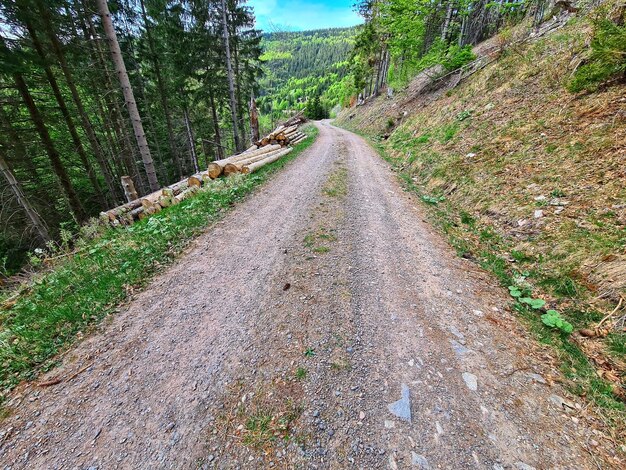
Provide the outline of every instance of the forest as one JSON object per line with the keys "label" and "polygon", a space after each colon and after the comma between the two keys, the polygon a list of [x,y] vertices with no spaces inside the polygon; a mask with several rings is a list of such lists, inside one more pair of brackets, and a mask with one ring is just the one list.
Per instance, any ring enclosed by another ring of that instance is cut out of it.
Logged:
{"label": "forest", "polygon": [[339,102],[336,90],[339,84],[343,83],[349,75],[348,59],[354,44],[354,39],[358,28],[334,28],[329,29],[299,32],[274,32],[264,34],[261,43],[263,50],[262,56],[264,73],[260,81],[260,89],[259,108],[268,126],[288,114],[305,109],[307,102],[313,103],[316,97],[323,108],[322,115],[326,113]]}
{"label": "forest", "polygon": [[365,22],[355,39],[355,46],[350,57],[350,72],[354,88],[339,98],[345,101],[353,90],[358,90],[363,99],[378,94],[383,87],[400,88],[406,85],[410,79],[422,71],[437,64],[443,65],[443,73],[459,68],[475,59],[471,49],[476,44],[525,20],[535,27],[548,18],[565,9],[577,10],[573,3],[565,0],[554,2],[547,0],[522,0],[504,1],[474,0],[435,2],[423,0],[362,0],[354,6],[364,18]]}
{"label": "forest", "polygon": [[185,0],[177,3],[160,0],[7,0],[0,5],[0,170],[1,222],[0,243],[0,273],[5,277],[14,273],[24,264],[28,251],[71,238],[79,226],[103,210],[125,202],[120,177],[130,175],[140,195],[190,175],[212,160],[245,148],[250,142],[248,115],[251,98],[257,93],[260,73],[261,33],[254,29],[253,11],[241,0]]}

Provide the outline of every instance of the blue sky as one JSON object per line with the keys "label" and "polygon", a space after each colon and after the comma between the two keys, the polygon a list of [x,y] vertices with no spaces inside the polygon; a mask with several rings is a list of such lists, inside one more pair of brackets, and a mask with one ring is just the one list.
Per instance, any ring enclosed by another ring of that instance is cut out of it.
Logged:
{"label": "blue sky", "polygon": [[332,27],[340,27],[353,26],[362,22],[361,18],[352,10],[353,0],[249,0],[248,5],[254,7],[258,28],[268,32],[277,29],[282,31],[286,30],[291,31],[316,29]]}

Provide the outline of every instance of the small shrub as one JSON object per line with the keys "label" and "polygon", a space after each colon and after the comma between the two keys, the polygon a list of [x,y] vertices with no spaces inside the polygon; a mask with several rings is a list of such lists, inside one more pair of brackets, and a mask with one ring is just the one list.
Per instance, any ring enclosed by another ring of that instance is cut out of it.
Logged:
{"label": "small shrub", "polygon": [[442,64],[447,71],[452,71],[458,69],[464,65],[475,60],[477,56],[472,51],[472,47],[469,45],[461,47],[455,44],[450,46],[442,62]]}
{"label": "small shrub", "polygon": [[591,52],[589,58],[585,64],[578,68],[567,86],[568,90],[575,93],[585,90],[590,91],[596,90],[601,84],[614,77],[626,74],[626,26],[618,26],[606,17],[595,22],[594,36],[591,43]]}
{"label": "small shrub", "polygon": [[549,310],[541,316],[542,321],[545,325],[550,327],[561,331],[568,334],[573,331],[573,327],[570,323],[563,319],[559,313],[555,310]]}
{"label": "small shrub", "polygon": [[533,309],[540,309],[545,306],[546,302],[542,299],[537,299],[528,297],[519,298],[520,302],[528,305]]}

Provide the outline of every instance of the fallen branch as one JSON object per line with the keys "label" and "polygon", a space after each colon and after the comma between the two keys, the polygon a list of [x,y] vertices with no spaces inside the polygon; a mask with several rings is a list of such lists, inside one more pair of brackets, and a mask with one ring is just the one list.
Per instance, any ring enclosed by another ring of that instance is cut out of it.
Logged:
{"label": "fallen branch", "polygon": [[[37,383],[37,386],[42,387],[46,387],[55,385],[60,383],[64,381],[63,377],[56,377],[47,381]],[[93,362],[85,366],[80,369],[65,379],[65,383],[68,382],[75,378],[83,372],[92,366],[93,366]]]}
{"label": "fallen branch", "polygon": [[604,322],[613,317],[620,309],[622,305],[624,298],[620,296],[620,299],[617,305],[613,311],[607,315],[600,321],[596,327],[596,329],[600,328]]}

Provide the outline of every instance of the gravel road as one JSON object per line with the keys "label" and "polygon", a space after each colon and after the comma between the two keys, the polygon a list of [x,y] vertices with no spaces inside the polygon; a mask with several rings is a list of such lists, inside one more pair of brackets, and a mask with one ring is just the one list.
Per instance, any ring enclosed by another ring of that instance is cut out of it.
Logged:
{"label": "gravel road", "polygon": [[418,202],[402,190],[390,169],[360,137],[322,122],[314,145],[197,240],[185,254],[125,307],[64,357],[61,366],[42,379],[63,376],[70,379],[44,389],[33,384],[18,389],[11,400],[12,414],[0,424],[0,468],[27,469],[199,468],[401,468],[571,469],[620,468],[620,458],[592,413],[566,394],[551,360],[508,311],[509,300],[496,281],[468,260],[459,258],[435,230],[426,223]]}

